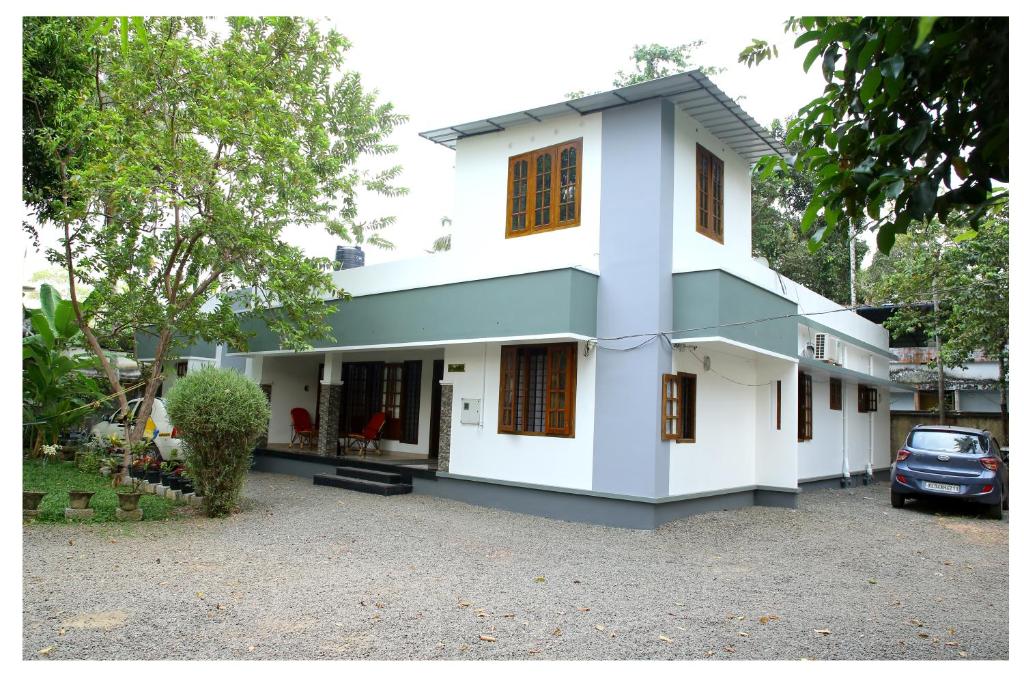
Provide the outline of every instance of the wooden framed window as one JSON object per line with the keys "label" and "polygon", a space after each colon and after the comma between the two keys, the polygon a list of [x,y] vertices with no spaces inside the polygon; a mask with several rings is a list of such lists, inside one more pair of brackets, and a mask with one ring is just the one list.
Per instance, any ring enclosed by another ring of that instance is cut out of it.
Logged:
{"label": "wooden framed window", "polygon": [[696,226],[697,232],[724,244],[724,163],[707,149],[697,143],[696,164]]}
{"label": "wooden framed window", "polygon": [[401,404],[403,408],[401,414],[401,436],[400,441],[404,443],[418,444],[422,364],[421,360],[403,362],[403,379]]}
{"label": "wooden framed window", "polygon": [[557,229],[578,226],[580,222],[580,206],[582,139],[576,139],[509,158],[506,234],[507,238],[515,237]]}
{"label": "wooden framed window", "polygon": [[864,385],[858,385],[858,412],[877,412],[877,389]]}
{"label": "wooden framed window", "polygon": [[399,363],[389,363],[384,365],[384,375],[381,389],[382,393],[381,404],[386,417],[382,438],[397,440],[401,438],[401,433],[403,373],[403,365]]}
{"label": "wooden framed window", "polygon": [[673,374],[664,374],[662,378],[662,439],[686,443],[695,443],[696,401],[696,375],[690,373],[680,372]]}
{"label": "wooden framed window", "polygon": [[782,398],[781,379],[775,382],[776,394],[776,430],[781,430],[781,416],[782,412],[781,408]]}
{"label": "wooden framed window", "polygon": [[804,441],[811,440],[813,436],[812,383],[812,378],[808,373],[798,373],[798,441]]}
{"label": "wooden framed window", "polygon": [[188,365],[188,361],[180,361],[176,363],[176,374],[179,378],[187,376]]}
{"label": "wooden framed window", "polygon": [[499,410],[499,433],[574,437],[575,386],[576,376],[576,342],[545,345],[502,346],[500,363]]}
{"label": "wooden framed window", "polygon": [[830,392],[830,410],[842,410],[843,406],[843,387],[842,380],[833,378],[830,378],[829,386]]}

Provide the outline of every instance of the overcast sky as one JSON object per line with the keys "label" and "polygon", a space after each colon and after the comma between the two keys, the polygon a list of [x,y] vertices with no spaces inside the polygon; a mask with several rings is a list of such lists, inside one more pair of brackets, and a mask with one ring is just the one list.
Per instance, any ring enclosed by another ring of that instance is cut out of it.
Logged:
{"label": "overcast sky", "polygon": [[[390,253],[368,248],[367,263],[422,255],[441,230],[441,216],[452,216],[454,152],[418,136],[423,131],[562,101],[569,90],[597,91],[609,88],[617,71],[628,68],[633,45],[656,42],[671,46],[700,39],[706,43],[695,55],[698,63],[728,68],[712,79],[762,124],[790,115],[820,92],[824,82],[815,67],[806,76],[800,67],[806,48],[791,50],[793,36],[782,33],[788,12],[756,14],[728,7],[716,14],[693,13],[685,3],[643,3],[616,3],[616,13],[600,11],[597,4],[547,3],[519,11],[502,4],[474,3],[457,4],[425,3],[397,6],[363,3],[339,6],[338,13],[324,19],[352,42],[345,65],[361,73],[365,84],[410,118],[391,138],[400,150],[391,159],[405,168],[400,182],[410,190],[406,197],[391,199],[365,197],[360,205],[364,218],[395,214],[398,223],[385,234],[398,248]],[[333,256],[337,240],[320,229],[296,228],[286,231],[286,239],[300,246],[311,256]],[[780,58],[751,69],[736,62],[738,53],[756,36],[778,44]],[[26,242],[25,278],[47,264]]]}

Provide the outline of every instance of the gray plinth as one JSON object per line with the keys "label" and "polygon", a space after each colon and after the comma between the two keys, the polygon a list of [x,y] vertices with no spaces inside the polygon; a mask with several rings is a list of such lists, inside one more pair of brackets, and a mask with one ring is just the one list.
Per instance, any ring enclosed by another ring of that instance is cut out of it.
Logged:
{"label": "gray plinth", "polygon": [[73,519],[90,519],[94,516],[95,512],[92,508],[80,509],[76,509],[68,507],[64,511],[66,519],[72,520]]}
{"label": "gray plinth", "polygon": [[120,521],[139,521],[143,519],[143,509],[138,509],[131,511],[125,511],[118,507],[115,511],[115,518]]}

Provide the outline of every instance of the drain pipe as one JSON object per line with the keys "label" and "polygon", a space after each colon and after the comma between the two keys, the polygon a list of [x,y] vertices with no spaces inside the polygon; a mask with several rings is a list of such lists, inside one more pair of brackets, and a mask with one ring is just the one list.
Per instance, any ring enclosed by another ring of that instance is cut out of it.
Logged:
{"label": "drain pipe", "polygon": [[851,476],[849,471],[848,450],[848,402],[845,395],[845,389],[846,383],[843,382],[844,395],[842,404],[843,408],[842,413],[842,476],[840,480],[840,484],[841,488],[849,488],[852,484]]}

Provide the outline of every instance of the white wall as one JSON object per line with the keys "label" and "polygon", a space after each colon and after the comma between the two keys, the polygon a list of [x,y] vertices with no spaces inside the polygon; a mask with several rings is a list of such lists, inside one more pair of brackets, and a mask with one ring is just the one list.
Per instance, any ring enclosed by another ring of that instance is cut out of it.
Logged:
{"label": "white wall", "polygon": [[874,468],[887,467],[890,461],[889,448],[889,390],[878,388],[878,411],[862,413],[857,408],[858,382],[843,379],[843,407],[842,411],[830,409],[828,373],[812,370],[813,439],[798,443],[799,480],[842,476],[844,446],[850,472],[865,471],[869,460]]}
{"label": "white wall", "polygon": [[[601,172],[601,113],[582,116],[570,115],[512,128],[505,131],[461,139],[457,145],[455,179],[456,194],[452,230],[452,255],[478,260],[484,254],[492,263],[511,262],[529,270],[545,260],[544,252],[556,252],[571,263],[596,268],[599,236]],[[508,159],[513,156],[577,138],[583,138],[580,183],[580,226],[509,239],[505,238],[508,182]]]}
{"label": "white wall", "polygon": [[[691,117],[677,107],[675,119],[673,264],[676,269],[691,270],[695,266],[709,262],[742,262],[751,260],[751,211],[749,163],[701,126]],[[724,169],[723,244],[696,232],[696,147],[698,143],[723,160]]]}
{"label": "white wall", "polygon": [[[449,471],[454,474],[587,490],[592,490],[595,375],[596,354],[585,357],[582,343],[577,346],[575,437],[529,436],[498,433],[498,407],[500,343],[481,343],[450,346],[445,351],[445,380],[453,385],[453,401]],[[461,425],[461,400],[465,398],[482,398],[481,425]],[[465,364],[465,372],[447,372],[447,364]]]}
{"label": "white wall", "polygon": [[700,362],[688,351],[674,351],[673,356],[674,370],[697,374],[696,439],[694,443],[670,443],[669,496],[754,485],[756,476],[755,459],[756,406],[757,388],[737,384],[724,379],[721,375],[746,384],[757,384],[756,361],[713,348],[701,347],[695,352],[697,357],[710,356],[712,371],[704,371]]}
{"label": "white wall", "polygon": [[[798,478],[797,453],[797,363],[760,356],[757,362],[756,383],[760,385],[756,390],[755,477],[757,485],[792,488],[796,487]],[[781,413],[777,421],[776,404],[777,398],[776,381],[781,381]]]}
{"label": "white wall", "polygon": [[291,436],[291,420],[290,409],[295,408],[304,408],[309,412],[311,419],[315,419],[317,388],[319,380],[319,364],[323,362],[323,354],[303,354],[277,357],[270,356],[262,358],[262,376],[258,383],[271,385],[271,416],[268,433],[268,443],[289,443]]}

